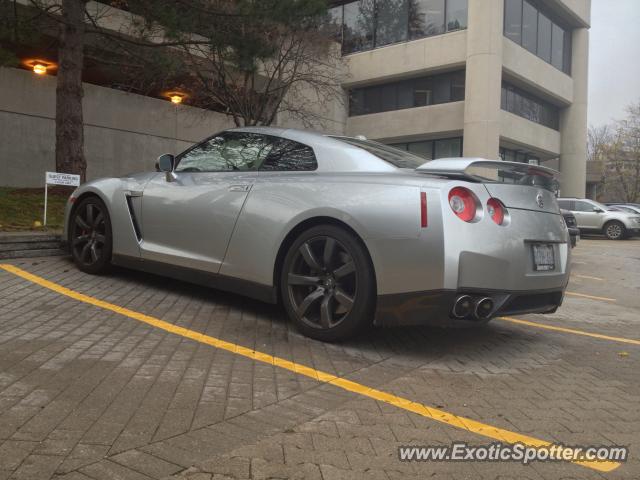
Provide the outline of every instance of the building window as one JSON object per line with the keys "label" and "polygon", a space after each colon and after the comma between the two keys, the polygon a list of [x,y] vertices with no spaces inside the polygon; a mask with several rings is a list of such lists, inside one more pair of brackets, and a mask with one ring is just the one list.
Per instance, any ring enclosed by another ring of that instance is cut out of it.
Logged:
{"label": "building window", "polygon": [[504,25],[504,34],[506,37],[519,44],[523,43],[522,42],[522,0],[505,0]]}
{"label": "building window", "polygon": [[464,100],[465,80],[465,71],[459,71],[451,73],[443,74],[406,80],[385,84],[351,89],[349,95],[349,115],[353,116],[390,111]]}
{"label": "building window", "polygon": [[553,66],[561,70],[563,69],[564,55],[564,44],[565,32],[562,28],[555,24],[553,24],[552,29],[552,41],[551,62]]}
{"label": "building window", "polygon": [[551,54],[552,32],[552,23],[550,19],[540,13],[538,17],[538,38],[537,55],[548,63],[551,63]]}
{"label": "building window", "polygon": [[409,10],[409,34],[411,39],[415,39],[444,33],[445,17],[445,0],[415,0],[411,2],[411,7]]}
{"label": "building window", "polygon": [[517,43],[532,53],[565,73],[570,74],[571,64],[571,44],[570,39],[571,31],[562,27],[548,12],[542,12],[534,3],[527,0],[505,0],[504,7],[504,36]]}
{"label": "building window", "polygon": [[559,131],[559,108],[552,104],[546,101],[536,97],[510,84],[503,82],[502,86],[501,101],[501,108],[506,111],[513,113],[534,122]]}
{"label": "building window", "polygon": [[447,0],[446,9],[446,19],[447,31],[452,31],[467,28],[467,0]]}
{"label": "building window", "polygon": [[499,151],[499,155],[501,160],[515,162],[532,164],[539,165],[541,159],[536,155],[530,152],[500,147]]}
{"label": "building window", "polygon": [[409,0],[394,0],[393,2],[389,1],[377,2],[376,26],[375,31],[375,42],[376,46],[382,46],[398,42],[406,41],[408,37],[408,4]]}
{"label": "building window", "polygon": [[[529,152],[500,147],[499,152],[499,156],[503,161],[507,161],[532,164],[535,165],[539,165],[540,161],[539,157]],[[499,178],[502,183],[516,183],[521,179],[521,175],[506,171],[500,169],[499,174]]]}
{"label": "building window", "polygon": [[453,138],[440,139],[403,143],[391,144],[391,146],[407,151],[413,154],[424,158],[428,160],[443,158],[458,157],[462,157],[462,137],[455,137]]}
{"label": "building window", "polygon": [[330,9],[327,21],[333,31],[338,20],[342,19],[342,32],[334,35],[336,39],[342,39],[342,54],[347,54],[371,49],[399,42],[416,39],[467,28],[467,0],[357,0]]}
{"label": "building window", "polygon": [[537,30],[538,12],[529,2],[525,1],[523,3],[522,32],[522,46],[536,55],[537,47]]}
{"label": "building window", "polygon": [[374,4],[373,0],[361,0],[344,5],[343,22],[343,52],[349,52],[365,50],[373,48],[374,42]]}

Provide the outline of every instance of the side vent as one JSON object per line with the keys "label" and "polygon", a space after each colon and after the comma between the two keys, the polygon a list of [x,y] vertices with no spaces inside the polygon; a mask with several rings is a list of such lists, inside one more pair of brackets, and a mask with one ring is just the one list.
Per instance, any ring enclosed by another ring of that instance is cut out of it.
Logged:
{"label": "side vent", "polygon": [[132,201],[132,195],[126,194],[125,196],[127,205],[131,219],[135,234],[138,241],[139,242],[142,240],[141,233],[138,221],[136,217],[135,212]]}

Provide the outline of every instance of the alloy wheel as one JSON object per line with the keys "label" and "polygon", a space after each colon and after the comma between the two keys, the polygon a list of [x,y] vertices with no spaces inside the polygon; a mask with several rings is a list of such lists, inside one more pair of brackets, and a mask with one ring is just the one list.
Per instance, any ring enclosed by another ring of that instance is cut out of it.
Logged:
{"label": "alloy wheel", "polygon": [[301,244],[294,257],[287,275],[288,294],[297,317],[306,324],[317,329],[329,329],[335,327],[345,319],[352,309],[357,293],[356,267],[352,255],[344,245],[334,238],[327,236],[318,236],[308,240]]}
{"label": "alloy wheel", "polygon": [[611,223],[613,224],[608,225],[606,231],[608,237],[612,239],[617,239],[621,237],[622,233],[622,228],[619,224],[615,223]]}
{"label": "alloy wheel", "polygon": [[95,264],[103,258],[106,241],[106,220],[105,213],[100,206],[94,203],[86,203],[79,207],[75,214],[71,244],[72,250],[75,258],[85,266],[90,266]]}

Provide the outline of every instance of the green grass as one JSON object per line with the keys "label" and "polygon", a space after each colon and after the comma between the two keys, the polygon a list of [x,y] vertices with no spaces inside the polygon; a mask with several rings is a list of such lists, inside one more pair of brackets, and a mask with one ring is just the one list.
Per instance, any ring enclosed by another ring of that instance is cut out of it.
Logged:
{"label": "green grass", "polygon": [[26,188],[0,187],[0,231],[33,230],[62,230],[63,224],[64,208],[68,197],[72,190],[65,187],[49,187],[47,221],[47,227],[37,226],[35,222],[42,223],[44,208],[44,188]]}

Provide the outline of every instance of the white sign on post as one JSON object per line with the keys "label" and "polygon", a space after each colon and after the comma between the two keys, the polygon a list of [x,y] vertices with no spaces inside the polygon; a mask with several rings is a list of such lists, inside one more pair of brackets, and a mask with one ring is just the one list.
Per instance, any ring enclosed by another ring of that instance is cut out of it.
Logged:
{"label": "white sign on post", "polygon": [[78,187],[80,184],[80,175],[62,173],[54,172],[46,172],[45,181],[45,188],[44,211],[43,226],[46,226],[47,222],[47,211],[48,185],[54,185],[73,186]]}
{"label": "white sign on post", "polygon": [[46,184],[51,185],[78,186],[80,185],[80,175],[52,172],[46,172]]}

